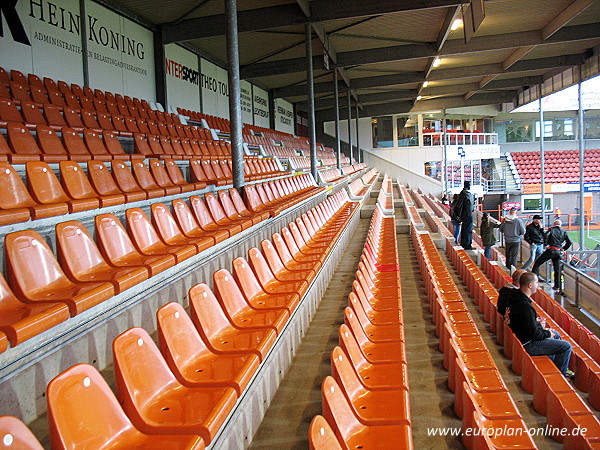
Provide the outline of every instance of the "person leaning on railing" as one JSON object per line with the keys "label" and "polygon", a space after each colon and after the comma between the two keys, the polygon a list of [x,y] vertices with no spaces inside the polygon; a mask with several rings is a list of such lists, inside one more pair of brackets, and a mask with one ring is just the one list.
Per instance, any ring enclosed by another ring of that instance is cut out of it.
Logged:
{"label": "person leaning on railing", "polygon": [[567,233],[561,228],[562,222],[558,219],[554,221],[553,226],[548,229],[544,237],[544,241],[546,245],[546,249],[535,261],[532,270],[536,275],[539,275],[539,269],[542,264],[549,260],[552,260],[554,269],[554,284],[553,289],[560,291],[561,287],[561,275],[562,269],[561,262],[563,252],[567,250],[571,247],[572,243]]}

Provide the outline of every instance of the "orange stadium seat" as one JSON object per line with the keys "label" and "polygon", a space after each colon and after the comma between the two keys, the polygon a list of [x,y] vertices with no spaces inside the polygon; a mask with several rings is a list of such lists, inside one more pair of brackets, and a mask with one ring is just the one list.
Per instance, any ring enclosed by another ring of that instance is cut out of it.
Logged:
{"label": "orange stadium seat", "polygon": [[200,336],[192,321],[181,305],[171,302],[157,310],[158,334],[158,345],[167,362],[169,367],[180,383],[189,387],[232,387],[239,398],[253,376],[258,369],[260,361],[258,355],[247,353],[217,354],[210,350]]}

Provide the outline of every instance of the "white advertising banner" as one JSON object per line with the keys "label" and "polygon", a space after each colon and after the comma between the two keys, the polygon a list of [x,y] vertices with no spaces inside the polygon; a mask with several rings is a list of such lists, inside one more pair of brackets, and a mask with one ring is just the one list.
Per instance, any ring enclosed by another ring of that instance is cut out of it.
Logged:
{"label": "white advertising banner", "polygon": [[275,101],[275,130],[291,134],[294,134],[294,127],[293,106],[290,102],[277,98]]}
{"label": "white advertising banner", "polygon": [[253,125],[252,92],[252,85],[247,81],[243,80],[240,82],[240,86],[241,96],[240,94],[242,123]]}
{"label": "white advertising banner", "polygon": [[446,159],[449,161],[457,161],[462,159],[467,160],[487,159],[500,158],[500,149],[499,145],[446,145]]}
{"label": "white advertising banner", "polygon": [[260,88],[253,86],[253,103],[254,125],[266,128],[270,128],[269,99],[268,92]]}
{"label": "white advertising banner", "polygon": [[87,21],[89,78],[91,87],[115,93],[119,93],[152,101],[155,99],[154,57],[152,32],[144,27],[140,26],[93,2],[88,0],[86,4]]}
{"label": "white advertising banner", "polygon": [[202,58],[200,68],[201,66],[202,107],[202,111],[207,114],[229,119],[229,107],[227,71]]}
{"label": "white advertising banner", "polygon": [[200,95],[200,83],[199,60],[197,55],[175,44],[170,44],[165,46],[165,69],[166,79],[167,101],[170,106],[175,108],[179,107],[197,112],[201,112]]}
{"label": "white advertising banner", "polygon": [[8,71],[12,69],[19,70],[25,74],[32,73],[40,76],[82,85],[83,79],[79,11],[79,0],[56,0],[52,2],[41,0],[1,0],[0,5],[0,51],[2,67]]}

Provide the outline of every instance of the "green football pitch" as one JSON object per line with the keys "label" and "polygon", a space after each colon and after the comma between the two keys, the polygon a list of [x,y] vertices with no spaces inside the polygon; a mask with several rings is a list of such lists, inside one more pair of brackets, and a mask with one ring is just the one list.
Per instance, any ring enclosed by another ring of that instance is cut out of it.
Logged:
{"label": "green football pitch", "polygon": [[[584,237],[585,247],[588,249],[594,249],[598,245],[600,245],[600,229],[584,229]],[[579,230],[572,231],[568,231],[568,235],[573,242],[579,242]]]}

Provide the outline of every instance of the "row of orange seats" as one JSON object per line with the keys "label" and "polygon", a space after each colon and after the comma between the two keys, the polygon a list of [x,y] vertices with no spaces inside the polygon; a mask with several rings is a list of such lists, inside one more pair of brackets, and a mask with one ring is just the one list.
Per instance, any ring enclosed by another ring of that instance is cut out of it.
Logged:
{"label": "row of orange seats", "polygon": [[81,132],[85,127],[99,132],[109,130],[120,136],[130,137],[135,133],[151,134],[183,138],[213,140],[212,133],[207,129],[199,129],[193,126],[146,119],[126,116],[115,114],[74,109],[66,106],[62,108],[52,105],[46,105],[38,106],[34,103],[24,101],[19,106],[10,99],[0,98],[0,127],[6,128],[8,123],[12,122],[22,124],[29,128],[34,128],[38,125],[46,125],[57,131],[67,126]]}
{"label": "row of orange seats", "polygon": [[[165,159],[164,166],[158,159],[150,159],[147,166],[144,161],[133,161],[130,167],[122,160],[111,160],[111,171],[101,160],[87,160],[86,171],[75,161],[59,161],[60,181],[48,164],[42,161],[28,161],[25,165],[27,180],[26,185],[11,164],[0,161],[0,225],[15,223],[89,210],[200,190],[208,185],[223,186],[232,183],[229,161],[212,159],[190,161],[189,166],[192,180],[186,180],[179,167],[172,159]],[[286,192],[294,192],[308,186],[301,186],[293,180],[287,180],[285,185]],[[228,176],[222,171],[227,168]]]}
{"label": "row of orange seats", "polygon": [[335,169],[331,169],[319,170],[318,172],[321,179],[324,183],[336,183],[344,181],[346,178],[346,176],[341,174],[337,168],[333,168]]}
{"label": "row of orange seats", "polygon": [[[298,203],[315,194],[324,191],[325,187],[318,187],[314,180],[310,174],[303,174],[305,175],[296,176],[259,183],[253,184],[248,184],[244,186],[244,195],[250,210],[257,213],[263,212],[267,212],[274,217],[294,204]],[[288,195],[289,192],[293,192],[297,195],[290,199]]]}
{"label": "row of orange seats", "polygon": [[[214,273],[214,294],[206,284],[198,284],[189,290],[190,315],[178,303],[170,303],[157,310],[158,346],[143,328],[131,328],[114,339],[113,349],[116,396],[98,371],[88,363],[75,365],[54,378],[47,386],[48,416],[52,448],[75,448],[92,441],[97,448],[112,445],[124,448],[165,448],[200,449],[211,443],[267,355],[347,224],[358,209],[341,190],[282,229],[282,236],[274,233],[272,242],[265,239],[261,244],[264,253],[253,247],[249,252],[249,263],[243,257],[233,260],[233,274],[223,268]],[[41,448],[38,441],[17,418],[0,417],[0,432],[5,442],[7,437],[19,448]]]}
{"label": "row of orange seats", "polygon": [[309,435],[310,448],[317,450],[349,448],[413,448],[403,319],[395,224],[395,217],[385,217],[376,206],[350,296],[349,305],[344,312],[344,323],[339,330],[340,346],[334,348],[331,355],[332,375],[325,378],[322,385],[323,417],[317,415],[311,423]]}
{"label": "row of orange seats", "polygon": [[[565,429],[565,432],[549,435],[556,441],[563,443],[565,449],[589,449],[596,448],[600,439],[600,422],[592,410],[565,378],[548,356],[529,356],[510,328],[496,309],[498,293],[480,269],[463,250],[447,244],[447,253],[458,270],[480,310],[496,335],[497,341],[503,345],[505,355],[512,360],[511,370],[521,376],[521,385],[528,393],[533,394],[533,407],[539,413],[547,416],[549,429]],[[539,317],[545,318],[548,326],[561,334],[561,338],[570,342],[574,348],[569,366],[576,371],[575,385],[581,390],[589,393],[587,401],[596,408],[600,408],[600,365],[595,361],[537,304],[532,303]],[[488,264],[488,270],[503,270]],[[540,295],[547,296],[545,292],[538,292],[538,300]],[[583,428],[587,429],[584,434],[577,431]],[[547,302],[557,303],[548,298]]]}
{"label": "row of orange seats", "polygon": [[137,132],[134,136],[134,147],[135,153],[147,156],[153,156],[161,158],[165,157],[175,159],[187,159],[195,157],[231,157],[232,152],[230,143],[223,141],[218,141],[190,139],[166,136],[146,135]]}
{"label": "row of orange seats", "polygon": [[361,177],[357,179],[348,185],[349,194],[351,199],[356,201],[364,199],[378,175],[380,173],[375,167],[367,172]]}
{"label": "row of orange seats", "polygon": [[227,119],[198,112],[181,108],[177,108],[179,114],[189,117],[193,121],[199,123],[204,119],[206,121],[210,128],[224,132],[230,132],[230,121]]}
{"label": "row of orange seats", "polygon": [[[413,243],[426,289],[439,341],[440,351],[444,352],[444,368],[448,370],[448,386],[455,394],[454,412],[463,420],[463,431],[462,440],[467,449],[492,448],[510,448],[533,449],[537,448],[531,437],[528,433],[528,429],[498,370],[477,327],[474,322],[456,285],[444,263],[429,232],[417,231],[413,224],[412,235]],[[504,427],[515,431],[509,434],[489,432]]]}
{"label": "row of orange seats", "polygon": [[[8,286],[4,284],[1,290],[9,300],[0,302],[3,310],[0,329],[5,333],[13,346],[67,319],[65,305],[72,317],[149,278],[266,219],[268,214],[254,214],[247,210],[236,189],[205,194],[204,198],[197,196],[190,197],[188,206],[184,199],[172,200],[172,212],[162,203],[151,204],[151,221],[141,208],[128,208],[125,213],[128,233],[115,214],[100,214],[95,217],[97,243],[91,238],[92,234],[78,221],[63,222],[56,225],[57,259],[41,234],[31,230],[8,233],[5,238],[5,249]],[[63,314],[58,314],[57,302]],[[5,350],[7,345],[0,345],[0,350]]]}

